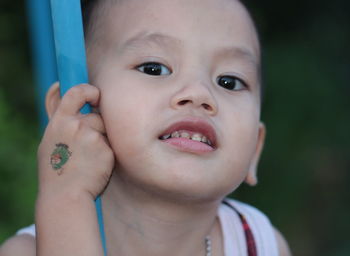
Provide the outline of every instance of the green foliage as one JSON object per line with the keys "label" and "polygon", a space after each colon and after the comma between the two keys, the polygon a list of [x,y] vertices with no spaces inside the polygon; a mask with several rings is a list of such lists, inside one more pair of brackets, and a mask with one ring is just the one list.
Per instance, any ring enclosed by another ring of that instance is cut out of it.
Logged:
{"label": "green foliage", "polygon": [[26,38],[25,15],[23,6],[18,6],[19,1],[2,1],[0,4],[0,243],[15,232],[19,228],[32,223],[33,219],[37,183],[36,178],[36,149],[39,140],[37,112],[35,108],[34,89],[32,79],[30,73],[28,53],[28,42]]}
{"label": "green foliage", "polygon": [[29,224],[33,222],[34,204],[36,189],[36,172],[35,155],[38,139],[36,126],[25,121],[20,115],[16,115],[15,112],[8,103],[5,98],[2,88],[0,88],[0,136],[1,140],[0,151],[0,164],[1,170],[0,177],[0,200],[1,204],[0,219],[0,240],[3,240],[14,232],[20,227]]}

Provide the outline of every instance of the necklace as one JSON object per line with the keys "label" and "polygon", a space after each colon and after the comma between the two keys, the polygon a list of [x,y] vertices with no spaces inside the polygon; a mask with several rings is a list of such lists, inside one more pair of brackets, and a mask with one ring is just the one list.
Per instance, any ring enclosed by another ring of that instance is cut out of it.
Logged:
{"label": "necklace", "polygon": [[211,240],[210,236],[206,236],[205,239],[205,248],[206,254],[204,255],[208,256],[212,256],[212,253]]}

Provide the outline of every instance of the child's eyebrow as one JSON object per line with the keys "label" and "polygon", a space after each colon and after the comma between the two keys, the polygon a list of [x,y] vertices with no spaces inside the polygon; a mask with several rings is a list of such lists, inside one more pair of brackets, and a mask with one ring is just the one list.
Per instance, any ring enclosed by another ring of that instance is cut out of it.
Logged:
{"label": "child's eyebrow", "polygon": [[259,68],[260,65],[259,58],[253,51],[246,47],[242,46],[233,46],[231,47],[226,47],[222,48],[218,51],[216,56],[220,58],[234,59],[238,59],[245,60],[251,63],[255,68]]}
{"label": "child's eyebrow", "polygon": [[181,40],[169,35],[164,34],[160,33],[150,33],[146,31],[144,31],[137,34],[126,41],[122,44],[122,49],[124,50],[131,49],[137,47],[143,46],[146,44],[155,45],[161,47],[174,48],[178,48],[182,45]]}

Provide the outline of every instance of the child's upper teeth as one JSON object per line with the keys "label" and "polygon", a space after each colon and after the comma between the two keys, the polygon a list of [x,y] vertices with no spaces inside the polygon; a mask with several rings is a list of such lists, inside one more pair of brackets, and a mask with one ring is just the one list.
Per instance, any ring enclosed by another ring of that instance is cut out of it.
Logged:
{"label": "child's upper teeth", "polygon": [[164,140],[169,139],[171,136],[172,135],[169,134],[161,136],[161,139]]}
{"label": "child's upper teeth", "polygon": [[196,133],[197,134],[193,134],[191,137],[191,139],[197,141],[201,141],[203,136],[203,135]]}
{"label": "child's upper teeth", "polygon": [[190,139],[196,141],[205,143],[211,146],[212,144],[210,140],[205,136],[199,133],[195,133],[191,135],[188,132],[184,131],[175,131],[170,134],[163,135],[161,138],[163,140],[165,140],[171,138],[185,138]]}
{"label": "child's upper teeth", "polygon": [[190,134],[186,132],[181,132],[180,137],[182,138],[186,138],[190,139]]}
{"label": "child's upper teeth", "polygon": [[173,138],[179,138],[180,137],[180,133],[177,131],[176,131],[172,133],[171,136]]}

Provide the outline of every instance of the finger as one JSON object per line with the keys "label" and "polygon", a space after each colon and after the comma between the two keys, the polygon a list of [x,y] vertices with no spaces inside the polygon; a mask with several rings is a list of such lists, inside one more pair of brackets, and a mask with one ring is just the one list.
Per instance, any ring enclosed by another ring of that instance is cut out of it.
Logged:
{"label": "finger", "polygon": [[105,140],[106,145],[108,145],[111,149],[111,145],[107,136],[108,135],[104,135],[103,137],[102,135],[104,142]]}
{"label": "finger", "polygon": [[97,131],[102,134],[105,135],[106,133],[105,127],[102,119],[100,115],[95,113],[89,113],[91,114],[83,115],[81,119],[84,123],[86,125],[92,129]]}
{"label": "finger", "polygon": [[97,107],[92,107],[91,110],[92,113],[95,113],[100,114],[100,109]]}
{"label": "finger", "polygon": [[85,104],[88,103],[92,105],[93,107],[97,107],[99,102],[100,93],[98,88],[94,86],[87,84],[82,84],[73,87],[67,91],[65,95],[63,97],[60,105],[57,111],[64,114],[71,115],[76,115]]}
{"label": "finger", "polygon": [[107,136],[104,124],[102,119],[100,115],[96,114],[90,114],[86,115],[81,115],[83,116],[81,120],[84,124],[84,126],[88,129],[85,129],[86,133],[92,135],[90,134],[95,133],[99,134],[99,138],[101,138],[109,147],[111,146]]}
{"label": "finger", "polygon": [[50,120],[56,111],[61,101],[61,99],[59,91],[59,84],[58,82],[54,82],[49,88],[46,94],[45,100],[45,104],[46,112],[49,118]]}

